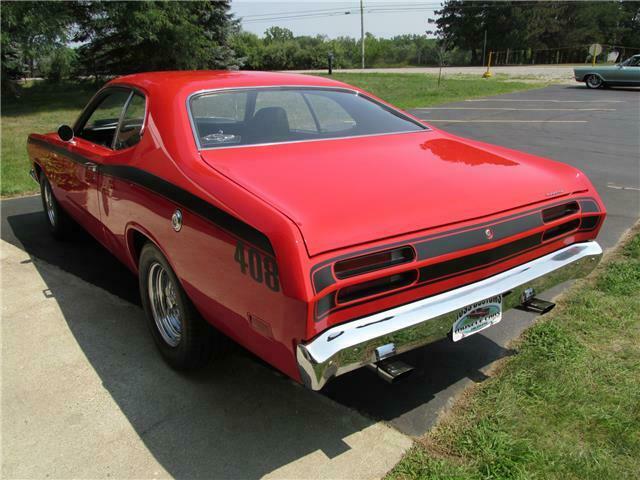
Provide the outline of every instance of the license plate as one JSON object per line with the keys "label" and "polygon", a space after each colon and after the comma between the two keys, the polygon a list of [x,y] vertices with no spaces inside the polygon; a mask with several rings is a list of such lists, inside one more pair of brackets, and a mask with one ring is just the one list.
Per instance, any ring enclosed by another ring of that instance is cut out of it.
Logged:
{"label": "license plate", "polygon": [[500,322],[502,318],[502,294],[492,297],[465,307],[458,312],[457,318],[452,327],[452,339],[455,342],[481,331]]}

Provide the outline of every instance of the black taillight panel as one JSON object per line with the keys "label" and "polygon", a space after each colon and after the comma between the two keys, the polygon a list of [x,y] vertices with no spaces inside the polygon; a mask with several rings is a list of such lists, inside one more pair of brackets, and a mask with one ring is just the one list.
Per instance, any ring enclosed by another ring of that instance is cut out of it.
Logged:
{"label": "black taillight panel", "polygon": [[574,230],[580,226],[580,219],[577,218],[575,219],[550,228],[544,232],[543,241],[545,241],[559,236]]}
{"label": "black taillight panel", "polygon": [[411,246],[399,247],[401,248],[392,249],[351,258],[339,261],[334,264],[334,273],[337,279],[343,279],[409,262],[415,260],[415,251]]}
{"label": "black taillight panel", "polygon": [[338,303],[344,303],[375,295],[407,286],[417,281],[418,273],[415,269],[408,271],[372,280],[343,288],[339,291],[337,297]]}
{"label": "black taillight panel", "polygon": [[572,215],[580,211],[579,202],[573,201],[567,203],[548,208],[543,210],[542,213],[543,221],[546,223],[568,216]]}
{"label": "black taillight panel", "polygon": [[594,230],[598,226],[600,221],[602,217],[599,215],[592,215],[588,216],[582,217],[581,221],[580,230],[583,231],[587,231]]}

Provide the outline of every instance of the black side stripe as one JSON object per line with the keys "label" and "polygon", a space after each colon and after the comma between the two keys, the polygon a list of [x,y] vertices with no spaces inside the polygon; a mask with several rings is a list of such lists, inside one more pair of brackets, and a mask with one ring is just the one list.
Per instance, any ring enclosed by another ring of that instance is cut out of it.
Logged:
{"label": "black side stripe", "polygon": [[27,142],[43,146],[49,150],[63,155],[69,159],[75,162],[80,164],[85,165],[91,161],[83,156],[74,152],[72,152],[65,148],[48,142],[40,139],[29,137]]}
{"label": "black side stripe", "polygon": [[[273,248],[267,236],[258,230],[223,210],[218,208],[197,196],[161,178],[141,169],[125,165],[99,165],[98,171],[103,174],[131,182],[160,195],[209,221],[234,236],[261,249],[266,253],[275,256]],[[59,152],[77,163],[85,164],[90,161],[81,155],[70,152],[66,149],[39,139],[29,138],[29,142],[40,144],[53,151]]]}

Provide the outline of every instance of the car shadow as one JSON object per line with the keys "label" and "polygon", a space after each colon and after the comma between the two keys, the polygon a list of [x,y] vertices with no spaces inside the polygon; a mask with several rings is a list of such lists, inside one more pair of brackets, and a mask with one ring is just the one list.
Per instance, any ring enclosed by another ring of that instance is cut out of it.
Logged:
{"label": "car shadow", "polygon": [[[435,426],[440,415],[451,403],[451,397],[463,391],[470,381],[478,384],[489,377],[481,370],[499,359],[515,354],[515,350],[504,348],[483,335],[474,335],[457,344],[445,339],[395,357],[415,368],[411,374],[397,383],[389,383],[379,378],[372,369],[360,369],[338,378],[328,384],[324,390],[325,394],[339,403],[353,408],[370,417],[386,421],[405,433],[414,436],[420,436]],[[441,394],[447,390],[446,396]]]}
{"label": "car shadow", "polygon": [[[110,302],[94,302],[91,298],[97,291],[85,282],[64,282],[63,270],[125,299],[135,298],[130,289],[137,287],[134,277],[87,235],[70,242],[56,242],[49,235],[40,212],[16,213],[16,207],[5,208],[3,201],[2,239],[26,251],[47,288],[44,292],[47,298],[54,298],[72,335],[103,386],[153,456],[173,478],[259,478],[314,452],[333,458],[350,450],[349,437],[372,426],[375,422],[298,385],[241,348],[231,346],[220,361],[213,361],[203,370],[189,374],[179,373],[167,367],[158,354],[149,334],[142,310],[137,306],[114,299]],[[26,202],[39,209],[38,203]],[[110,305],[113,310],[97,306]]]}
{"label": "car shadow", "polygon": [[[3,201],[1,237],[5,241],[26,251],[29,255],[43,260],[64,270],[129,302],[140,305],[137,278],[123,264],[118,261],[101,245],[86,232],[78,228],[72,240],[61,242],[53,240],[46,224],[40,203],[40,196]],[[15,204],[25,204],[15,213]]]}
{"label": "car shadow", "polygon": [[[635,87],[611,86],[607,86],[596,90],[605,91],[619,91],[638,92],[640,91],[640,87]],[[574,85],[567,85],[563,87],[567,89],[587,90],[591,90],[586,85],[582,84],[578,84]]]}
{"label": "car shadow", "polygon": [[[233,347],[224,358],[196,374],[182,375],[167,368],[158,355],[147,331],[142,311],[137,306],[132,318],[116,318],[104,312],[90,318],[73,286],[61,284],[51,272],[53,265],[134,304],[138,305],[137,282],[134,276],[87,234],[72,242],[56,242],[49,236],[37,198],[2,201],[2,239],[26,251],[58,303],[72,334],[104,386],[149,450],[170,474],[178,478],[257,478],[318,450],[331,459],[351,449],[345,438],[385,419],[407,434],[420,435],[434,424],[438,412],[450,398],[442,393],[451,386],[484,379],[483,367],[513,352],[480,335],[472,337],[460,344],[442,341],[402,355],[403,360],[416,367],[415,373],[404,382],[392,385],[385,383],[369,370],[361,369],[330,382],[320,394],[305,390],[240,347]],[[355,409],[365,415],[355,415],[350,409]],[[418,420],[411,412],[421,412]]]}

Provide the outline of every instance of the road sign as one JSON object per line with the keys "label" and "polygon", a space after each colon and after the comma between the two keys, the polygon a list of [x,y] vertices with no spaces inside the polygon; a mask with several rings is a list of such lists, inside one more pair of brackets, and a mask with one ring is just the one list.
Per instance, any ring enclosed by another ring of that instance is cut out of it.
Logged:
{"label": "road sign", "polygon": [[601,54],[602,52],[602,47],[600,44],[596,43],[593,44],[589,46],[589,54],[593,56],[597,56]]}

